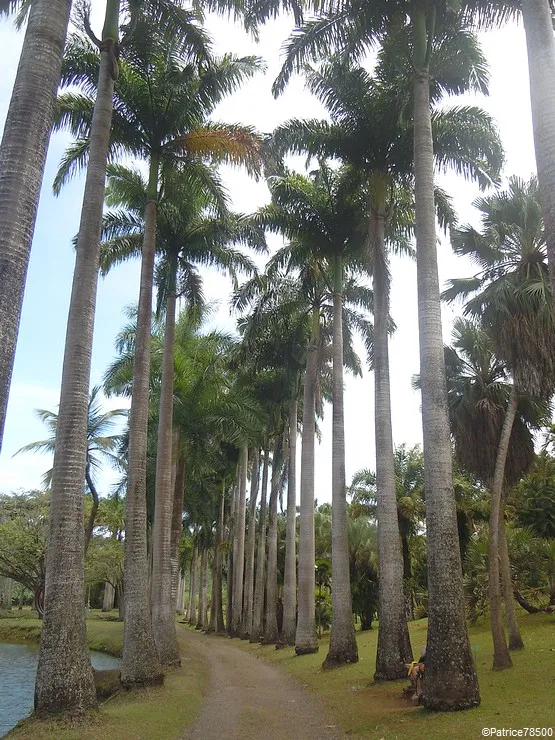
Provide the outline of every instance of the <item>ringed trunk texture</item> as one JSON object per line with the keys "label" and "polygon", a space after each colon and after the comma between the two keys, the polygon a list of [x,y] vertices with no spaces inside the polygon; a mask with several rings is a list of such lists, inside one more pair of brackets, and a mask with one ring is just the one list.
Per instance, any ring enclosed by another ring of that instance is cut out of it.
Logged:
{"label": "ringed trunk texture", "polygon": [[315,618],[315,544],[314,521],[314,482],[315,460],[315,396],[318,358],[319,317],[319,309],[313,309],[311,337],[307,352],[306,369],[304,378],[303,401],[303,417],[301,447],[300,508],[298,569],[298,615],[295,639],[295,653],[299,655],[315,653],[319,649]]}
{"label": "ringed trunk texture", "polygon": [[268,548],[267,565],[265,617],[263,635],[263,643],[268,644],[278,643],[279,635],[277,616],[277,546],[278,542],[277,519],[277,511],[280,482],[280,465],[282,457],[282,438],[279,434],[275,445],[272,466],[271,487],[268,511],[268,529],[267,544]]}
{"label": "ringed trunk texture", "polygon": [[266,530],[266,506],[269,460],[269,448],[264,449],[264,458],[259,519],[258,528],[258,539],[256,561],[256,571],[254,597],[252,630],[249,639],[250,642],[258,642],[262,638],[264,626],[264,594],[265,590]]}
{"label": "ringed trunk texture", "polygon": [[551,8],[548,0],[522,0],[521,6],[527,46],[533,130],[538,179],[542,200],[546,242],[553,300],[555,301],[555,43]]}
{"label": "ringed trunk texture", "polygon": [[176,614],[183,615],[184,611],[185,582],[185,578],[183,573],[179,572],[178,577],[178,585],[176,597],[176,601],[175,606]]}
{"label": "ringed trunk texture", "polygon": [[157,200],[158,161],[152,156],[149,181],[148,199],[145,211],[145,225],[142,256],[139,299],[137,317],[136,346],[134,360],[132,398],[129,421],[128,489],[126,498],[124,580],[125,603],[124,641],[121,675],[122,684],[130,686],[161,683],[163,677],[152,631],[147,542],[146,471],[151,335],[151,324]]}
{"label": "ringed trunk texture", "polygon": [[502,618],[502,598],[500,576],[499,554],[500,546],[499,538],[500,516],[502,516],[502,496],[506,462],[511,435],[518,405],[518,392],[513,383],[501,432],[492,487],[492,495],[489,526],[488,561],[488,590],[490,606],[490,619],[494,649],[493,664],[493,669],[500,669],[512,667],[512,663],[505,636]]}
{"label": "ringed trunk texture", "polygon": [[153,534],[153,559],[151,592],[152,604],[152,619],[155,643],[160,663],[164,666],[173,666],[180,665],[180,661],[175,624],[175,595],[172,595],[172,529],[174,493],[172,489],[172,456],[174,360],[176,296],[175,287],[175,272],[178,266],[172,263],[172,282],[167,296],[160,396],[156,467],[155,504]]}
{"label": "ringed trunk texture", "polygon": [[97,490],[90,474],[89,464],[87,462],[86,469],[86,479],[93,501],[91,509],[85,529],[85,555],[86,555],[94,529],[94,525],[99,506],[99,498]]}
{"label": "ringed trunk texture", "polygon": [[[176,444],[178,457],[176,466],[173,496],[172,528],[171,539],[171,560],[172,582],[172,595],[174,592],[174,584],[181,583],[181,579],[179,557],[179,550],[183,529],[183,501],[185,477],[185,458],[184,453],[180,452],[178,444]],[[181,605],[179,614],[183,612],[183,597],[180,602]]]}
{"label": "ringed trunk texture", "polygon": [[241,633],[243,614],[243,596],[244,574],[245,546],[246,493],[248,466],[248,449],[245,445],[240,451],[239,474],[239,480],[236,511],[235,532],[236,549],[234,553],[234,579],[232,625],[232,635],[238,637]]}
{"label": "ringed trunk texture", "polygon": [[296,398],[290,402],[289,425],[289,457],[286,534],[285,565],[283,599],[283,624],[281,638],[281,642],[287,645],[295,645],[296,621],[296,598],[297,594],[296,571],[296,457],[298,403]]}
{"label": "ringed trunk texture", "polygon": [[72,0],[34,0],[30,10],[24,42],[0,146],[0,347],[0,448],[1,452],[6,414],[24,291],[34,229],[50,134],[56,95],[61,73],[61,64]]}
{"label": "ringed trunk texture", "polygon": [[433,147],[429,95],[429,73],[427,68],[417,65],[414,80],[414,148],[418,301],[423,437],[425,468],[426,516],[428,555],[429,612],[425,682],[423,688],[423,704],[430,709],[443,711],[464,709],[477,706],[480,701],[478,682],[469,642],[464,612],[464,597],[454,494],[452,484],[452,461],[442,334],[435,224]]}
{"label": "ringed trunk texture", "polygon": [[501,502],[499,517],[499,550],[503,596],[509,639],[509,650],[519,650],[524,648],[524,643],[520,631],[516,614],[515,602],[513,594],[513,586],[511,572],[509,552],[506,534],[504,511],[504,496]]}
{"label": "ringed trunk texture", "polygon": [[385,250],[384,215],[375,212],[372,216],[372,231],[371,238],[373,250],[374,334],[375,422],[378,540],[379,576],[379,624],[376,661],[375,680],[389,680],[407,677],[405,663],[412,662],[412,653],[406,620],[406,606],[403,573],[403,560],[398,521],[391,412],[388,341],[389,297],[390,281]]}
{"label": "ringed trunk texture", "polygon": [[[91,127],[91,141],[83,201],[67,327],[53,468],[49,540],[45,563],[45,587],[44,616],[35,691],[35,708],[38,714],[62,711],[82,711],[97,705],[95,686],[86,640],[84,557],[91,537],[98,504],[98,496],[88,468],[87,429],[91,362],[106,170],[114,93],[113,65],[118,29],[105,26],[97,92]],[[93,497],[93,506],[84,537],[83,532],[84,503],[81,482],[86,478]],[[32,15],[41,3],[35,3],[30,11]]]}
{"label": "ringed trunk texture", "polygon": [[332,621],[329,651],[323,665],[326,669],[358,661],[358,651],[354,627],[350,581],[348,532],[346,498],[344,417],[343,400],[343,323],[342,309],[343,269],[341,256],[336,256],[334,268],[333,317],[333,383],[332,394],[333,402],[332,425]]}
{"label": "ringed trunk texture", "polygon": [[[252,473],[249,503],[249,508],[248,531],[246,549],[244,591],[243,616],[241,630],[241,636],[244,640],[248,638],[252,629],[254,590],[254,571],[256,536],[256,511],[260,474],[260,456],[258,448],[254,448],[253,453]],[[266,486],[267,484],[267,467],[266,469]]]}

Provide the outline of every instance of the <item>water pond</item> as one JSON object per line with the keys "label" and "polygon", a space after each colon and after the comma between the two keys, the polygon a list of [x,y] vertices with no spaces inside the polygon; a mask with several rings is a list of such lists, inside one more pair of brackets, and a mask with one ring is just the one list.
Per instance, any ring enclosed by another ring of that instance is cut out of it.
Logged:
{"label": "water pond", "polygon": [[[34,685],[38,659],[38,646],[27,644],[0,643],[0,739],[22,719],[29,715],[33,708]],[[91,651],[91,659],[94,668],[101,670],[112,669],[119,666],[120,660],[107,654]]]}

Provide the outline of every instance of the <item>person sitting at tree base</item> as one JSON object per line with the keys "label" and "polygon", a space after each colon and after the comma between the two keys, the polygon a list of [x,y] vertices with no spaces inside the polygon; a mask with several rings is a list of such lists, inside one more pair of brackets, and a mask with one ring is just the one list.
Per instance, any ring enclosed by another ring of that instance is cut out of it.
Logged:
{"label": "person sitting at tree base", "polygon": [[418,661],[414,661],[409,664],[405,664],[408,670],[408,677],[411,682],[412,700],[417,702],[422,694],[422,682],[425,674],[426,652],[426,646],[423,646],[421,650],[421,654]]}

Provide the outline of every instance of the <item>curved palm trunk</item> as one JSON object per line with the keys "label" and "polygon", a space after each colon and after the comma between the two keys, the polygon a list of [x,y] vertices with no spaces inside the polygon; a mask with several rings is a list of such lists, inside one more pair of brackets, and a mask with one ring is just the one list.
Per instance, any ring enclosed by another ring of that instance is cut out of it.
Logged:
{"label": "curved palm trunk", "polygon": [[245,544],[246,493],[246,488],[248,468],[248,449],[245,445],[241,450],[240,455],[236,513],[235,530],[234,573],[232,628],[232,635],[240,636],[243,614],[243,596],[244,574]]}
{"label": "curved palm trunk", "polygon": [[[241,637],[246,640],[250,635],[252,627],[253,611],[254,589],[254,570],[256,535],[256,509],[258,494],[260,471],[259,450],[255,447],[253,454],[252,472],[249,505],[248,535],[247,540],[245,566],[245,582],[244,593],[243,616],[241,630]],[[266,480],[267,478],[267,468],[266,470]]]}
{"label": "curved palm trunk", "polygon": [[172,520],[173,516],[172,475],[172,455],[174,360],[177,261],[172,257],[170,269],[170,283],[167,297],[161,385],[160,393],[155,495],[155,505],[153,535],[153,559],[151,592],[152,602],[152,619],[155,644],[161,664],[171,666],[180,664],[179,652],[175,624],[175,598],[172,594]]}
{"label": "curved palm trunk", "polygon": [[99,496],[91,476],[90,471],[89,464],[87,463],[85,476],[93,501],[91,509],[85,529],[85,555],[86,555],[93,533],[94,525],[99,506]]}
{"label": "curved palm trunk", "polygon": [[505,467],[511,435],[518,404],[518,392],[513,384],[511,390],[504,420],[499,443],[492,487],[492,496],[489,525],[488,562],[488,589],[490,605],[490,619],[494,649],[493,664],[493,669],[501,669],[511,667],[512,663],[506,642],[502,619],[502,601],[499,560],[499,531],[503,485],[505,473]]}
{"label": "curved palm trunk", "polygon": [[555,301],[555,43],[551,7],[548,0],[522,0],[521,4],[527,47],[533,128],[538,179],[542,200],[546,242],[553,300]]}
{"label": "curved palm trunk", "polygon": [[433,145],[430,106],[425,2],[419,2],[413,22],[415,35],[414,116],[414,146],[418,302],[423,438],[425,469],[426,514],[429,605],[426,674],[423,690],[423,702],[428,708],[441,711],[463,709],[478,705],[480,700],[477,677],[470,647],[464,612],[464,599],[454,493],[452,485],[452,461],[442,334],[435,224]]}
{"label": "curved palm trunk", "polygon": [[265,586],[266,540],[266,505],[269,459],[269,448],[264,449],[264,459],[258,532],[257,552],[256,561],[256,573],[255,584],[252,628],[249,639],[250,642],[257,642],[262,638],[264,626],[264,598]]}
{"label": "curved palm trunk", "polygon": [[388,680],[407,677],[405,663],[411,663],[412,653],[406,620],[406,608],[402,557],[397,508],[393,441],[392,434],[388,344],[389,299],[390,281],[385,249],[384,215],[373,212],[371,219],[371,228],[374,307],[374,346],[376,467],[379,576],[379,626],[376,661],[375,680]]}
{"label": "curved palm trunk", "polygon": [[341,255],[336,255],[334,261],[333,328],[333,387],[332,392],[333,404],[332,427],[332,621],[329,651],[323,666],[329,668],[358,661],[358,652],[353,621],[350,579],[345,472],[345,450],[343,392],[343,317],[342,313],[343,267]]}
{"label": "curved palm trunk", "polygon": [[121,672],[121,680],[124,685],[159,683],[163,678],[153,635],[149,594],[149,574],[147,546],[146,467],[150,367],[152,301],[155,247],[158,177],[158,158],[152,155],[145,213],[145,224],[141,268],[140,289],[137,317],[136,345],[134,358],[132,399],[129,421],[128,484],[126,502],[124,579],[125,601],[124,642]]}
{"label": "curved palm trunk", "polygon": [[266,593],[264,628],[262,641],[266,644],[273,644],[278,642],[279,636],[277,617],[277,548],[278,542],[277,519],[277,506],[281,479],[280,472],[283,450],[283,443],[282,436],[278,435],[275,446],[272,463],[271,487],[268,511],[267,560]]}
{"label": "curved palm trunk", "polygon": [[[185,458],[184,453],[179,451],[179,439],[176,445],[178,457],[176,467],[173,496],[173,503],[171,541],[171,556],[172,590],[172,600],[173,598],[174,590],[181,581],[179,558],[179,550],[183,529],[183,501],[185,478]],[[181,612],[183,609],[183,599],[179,601]]]}
{"label": "curved palm trunk", "polygon": [[0,445],[1,449],[25,284],[40,192],[44,170],[56,95],[61,73],[61,64],[72,0],[35,0],[31,6],[23,47],[0,146],[0,347]]}
{"label": "curved palm trunk", "polygon": [[297,590],[296,583],[296,454],[298,403],[296,397],[290,402],[289,425],[289,458],[286,532],[285,565],[283,599],[283,623],[281,641],[286,645],[294,645],[296,629],[296,594]]}
{"label": "curved palm trunk", "polygon": [[315,544],[314,521],[314,480],[315,458],[315,400],[318,354],[319,325],[320,319],[319,308],[314,307],[312,317],[311,339],[307,350],[306,370],[304,378],[303,401],[303,421],[301,445],[300,510],[298,568],[298,615],[295,639],[295,651],[297,655],[310,654],[319,650],[315,619]]}
{"label": "curved palm trunk", "polygon": [[[91,128],[91,139],[68,319],[53,469],[50,535],[46,558],[44,618],[35,691],[35,709],[40,713],[67,710],[82,710],[96,705],[96,694],[86,639],[86,626],[84,574],[84,555],[89,543],[98,505],[98,497],[90,476],[87,463],[87,423],[90,375],[104,192],[114,90],[114,58],[119,26],[119,1],[108,5],[104,27],[97,96]],[[94,501],[84,540],[82,481],[86,476]],[[70,631],[64,626],[69,622],[74,626]],[[40,3],[34,3],[31,14]]]}
{"label": "curved palm trunk", "polygon": [[503,597],[509,637],[509,650],[517,650],[525,648],[520,631],[516,614],[515,602],[513,592],[513,585],[511,573],[509,553],[505,527],[504,508],[504,496],[501,502],[499,514],[499,551]]}

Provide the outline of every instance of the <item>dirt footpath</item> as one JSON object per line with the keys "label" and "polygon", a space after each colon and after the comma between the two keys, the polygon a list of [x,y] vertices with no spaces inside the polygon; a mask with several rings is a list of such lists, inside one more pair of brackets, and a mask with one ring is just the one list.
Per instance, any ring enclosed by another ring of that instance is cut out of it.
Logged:
{"label": "dirt footpath", "polygon": [[324,709],[299,684],[276,668],[234,646],[232,642],[223,638],[183,629],[179,635],[191,651],[207,664],[210,677],[208,690],[199,716],[194,724],[183,734],[183,740],[330,740],[345,737]]}

